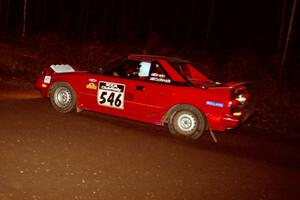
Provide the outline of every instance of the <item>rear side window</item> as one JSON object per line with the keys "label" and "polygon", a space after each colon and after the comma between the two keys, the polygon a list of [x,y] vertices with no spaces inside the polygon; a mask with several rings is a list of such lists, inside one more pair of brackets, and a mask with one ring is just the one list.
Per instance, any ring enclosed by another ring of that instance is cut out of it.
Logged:
{"label": "rear side window", "polygon": [[178,72],[188,80],[191,81],[195,80],[202,81],[209,81],[208,77],[206,75],[199,71],[199,69],[193,65],[189,63],[171,63],[175,70]]}

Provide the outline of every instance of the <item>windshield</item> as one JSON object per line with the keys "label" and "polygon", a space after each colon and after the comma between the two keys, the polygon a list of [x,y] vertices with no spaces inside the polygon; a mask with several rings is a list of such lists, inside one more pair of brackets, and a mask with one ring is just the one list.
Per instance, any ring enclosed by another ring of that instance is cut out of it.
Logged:
{"label": "windshield", "polygon": [[121,63],[124,63],[126,61],[126,57],[122,57],[118,59],[112,62],[111,62],[104,66],[98,66],[90,70],[91,73],[99,74],[103,74],[106,71],[112,68],[113,68]]}

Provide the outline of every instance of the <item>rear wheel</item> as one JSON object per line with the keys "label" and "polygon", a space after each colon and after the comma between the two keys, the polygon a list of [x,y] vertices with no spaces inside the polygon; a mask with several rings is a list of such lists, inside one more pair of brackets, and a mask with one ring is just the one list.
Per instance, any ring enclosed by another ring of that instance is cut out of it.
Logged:
{"label": "rear wheel", "polygon": [[66,113],[74,110],[76,106],[76,95],[74,91],[71,86],[67,83],[62,82],[58,82],[53,85],[51,89],[50,98],[52,105],[57,111]]}
{"label": "rear wheel", "polygon": [[203,133],[205,131],[206,125],[206,121],[204,116],[199,110],[192,106],[188,105],[179,105],[172,110],[170,115],[168,119],[168,126],[171,133],[172,134],[176,136],[183,137],[189,139],[195,140],[199,138]]}

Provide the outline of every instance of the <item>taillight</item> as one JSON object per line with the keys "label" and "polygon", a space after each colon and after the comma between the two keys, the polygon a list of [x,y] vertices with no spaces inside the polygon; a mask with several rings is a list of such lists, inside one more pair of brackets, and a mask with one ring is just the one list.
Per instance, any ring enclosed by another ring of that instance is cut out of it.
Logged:
{"label": "taillight", "polygon": [[247,100],[247,99],[245,94],[241,94],[239,95],[234,99],[239,102],[241,103],[239,104],[245,104]]}
{"label": "taillight", "polygon": [[250,97],[250,96],[248,92],[246,87],[244,86],[240,86],[238,87],[233,89],[231,93],[231,97],[229,102],[228,103],[228,107],[231,108],[231,114],[234,116],[238,117],[242,115],[243,114],[242,111],[244,107],[248,104]]}
{"label": "taillight", "polygon": [[234,105],[243,105],[247,104],[248,100],[249,100],[250,96],[248,92],[246,87],[244,86],[240,86],[232,90],[231,95],[231,104]]}

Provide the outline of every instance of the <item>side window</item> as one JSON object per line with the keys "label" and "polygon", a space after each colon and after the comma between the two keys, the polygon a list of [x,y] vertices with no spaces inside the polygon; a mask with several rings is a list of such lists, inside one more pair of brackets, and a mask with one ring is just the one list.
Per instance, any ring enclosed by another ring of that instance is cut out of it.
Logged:
{"label": "side window", "polygon": [[149,77],[151,67],[151,63],[149,62],[139,61],[131,60],[127,60],[126,62],[119,64],[104,72],[104,75],[112,76],[116,77],[132,79],[136,79],[147,80]]}
{"label": "side window", "polygon": [[171,83],[171,79],[169,77],[163,69],[161,65],[160,66],[157,62],[153,62],[130,60],[126,60],[125,62],[121,63],[118,64],[113,67],[105,72],[104,71],[104,75],[137,80],[141,80],[148,81],[164,83]]}
{"label": "side window", "polygon": [[158,63],[154,63],[153,62],[152,67],[149,80],[154,82],[171,83],[171,80],[160,65]]}

